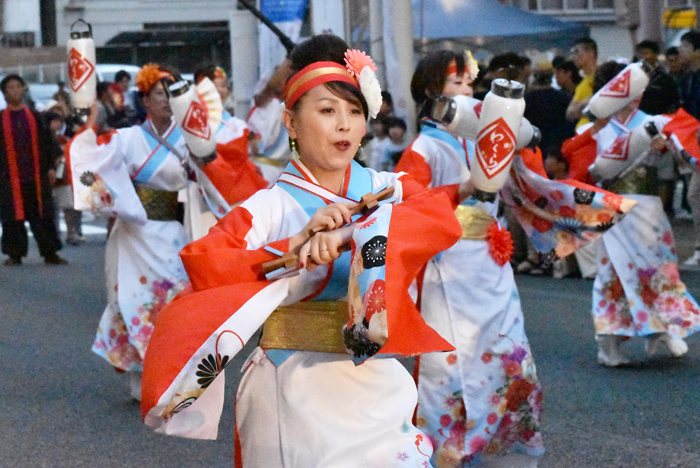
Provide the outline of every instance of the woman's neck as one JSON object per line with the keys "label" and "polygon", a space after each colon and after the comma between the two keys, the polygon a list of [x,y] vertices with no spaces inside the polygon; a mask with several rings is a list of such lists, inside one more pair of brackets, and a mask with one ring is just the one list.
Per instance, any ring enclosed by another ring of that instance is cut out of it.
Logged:
{"label": "woman's neck", "polygon": [[154,128],[158,133],[159,135],[163,135],[171,126],[172,122],[170,118],[166,119],[154,117],[151,117],[151,121]]}
{"label": "woman's neck", "polygon": [[318,184],[330,191],[338,195],[342,195],[341,194],[344,181],[345,172],[339,174],[335,173],[331,173],[313,174],[318,182]]}
{"label": "woman's neck", "polygon": [[305,164],[300,157],[299,161],[306,170],[312,177],[317,184],[326,189],[340,196],[341,194],[345,179],[346,170],[340,171],[330,172],[319,169],[319,168],[309,164]]}
{"label": "woman's neck", "polygon": [[24,105],[21,101],[17,103],[12,103],[8,102],[7,104],[7,108],[12,111],[14,111],[21,110],[24,106]]}
{"label": "woman's neck", "polygon": [[624,125],[632,114],[636,111],[636,108],[630,108],[628,107],[618,112],[615,116],[620,123]]}

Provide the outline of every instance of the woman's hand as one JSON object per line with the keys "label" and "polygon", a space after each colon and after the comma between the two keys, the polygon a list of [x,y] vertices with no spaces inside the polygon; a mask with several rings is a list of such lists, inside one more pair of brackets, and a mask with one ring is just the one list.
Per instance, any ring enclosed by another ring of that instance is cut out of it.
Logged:
{"label": "woman's hand", "polygon": [[667,140],[661,135],[657,135],[652,139],[651,146],[654,151],[659,152],[664,152],[667,148],[667,144],[666,146]]}
{"label": "woman's hand", "polygon": [[96,97],[90,109],[90,113],[85,124],[85,128],[90,128],[95,127],[98,116],[99,111],[98,110],[98,102]]}
{"label": "woman's hand", "polygon": [[332,231],[352,222],[350,208],[355,205],[343,203],[335,203],[318,209],[314,214],[305,227],[301,231],[290,238],[289,248],[291,250],[307,242],[315,233],[326,230]]}
{"label": "woman's hand", "polygon": [[343,251],[341,247],[351,242],[352,234],[355,226],[349,225],[342,228],[324,232],[319,232],[312,236],[310,240],[303,245],[299,254],[301,269],[305,268],[310,271],[314,270],[317,266],[328,264],[339,258]]}
{"label": "woman's hand", "polygon": [[608,118],[598,119],[594,122],[592,127],[590,129],[591,135],[595,134],[607,125],[610,121],[612,117],[606,117]]}
{"label": "woman's hand", "polygon": [[462,182],[459,186],[459,197],[460,203],[467,199],[473,192],[475,188],[470,176],[466,181]]}

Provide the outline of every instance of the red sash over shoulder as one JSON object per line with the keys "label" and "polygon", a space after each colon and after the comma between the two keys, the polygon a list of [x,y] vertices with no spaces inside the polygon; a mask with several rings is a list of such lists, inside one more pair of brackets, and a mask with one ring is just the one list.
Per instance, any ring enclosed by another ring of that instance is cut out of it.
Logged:
{"label": "red sash over shoulder", "polygon": [[[25,219],[24,204],[22,193],[15,145],[10,112],[9,108],[2,110],[2,123],[5,142],[7,161],[14,206],[15,220],[20,221]],[[36,119],[30,110],[26,106],[22,106],[29,124],[31,140],[33,166],[39,212],[41,214],[43,210],[40,170],[40,161],[38,131]]]}

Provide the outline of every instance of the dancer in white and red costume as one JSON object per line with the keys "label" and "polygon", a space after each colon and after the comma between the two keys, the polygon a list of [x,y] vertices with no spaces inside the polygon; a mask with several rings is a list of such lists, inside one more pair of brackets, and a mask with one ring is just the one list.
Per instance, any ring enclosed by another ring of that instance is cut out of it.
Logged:
{"label": "dancer in white and red costume", "polygon": [[[457,208],[456,215],[463,228],[463,236],[459,243],[429,261],[422,283],[420,308],[425,321],[456,347],[453,353],[432,353],[420,356],[418,367],[418,402],[416,425],[430,436],[434,447],[433,464],[439,468],[453,468],[470,466],[523,468],[536,466],[538,458],[544,451],[540,428],[542,393],[525,331],[519,296],[509,261],[512,250],[510,235],[495,219],[499,200],[486,204],[470,197]],[[620,214],[620,210],[603,205],[604,193],[593,193],[586,185],[574,186],[548,180],[538,151],[523,149],[515,158],[511,175],[501,193],[540,252],[551,258],[567,255],[597,235],[594,231],[603,219],[612,223]],[[451,51],[438,51],[430,54],[419,63],[412,80],[412,96],[422,110],[420,134],[404,153],[395,170],[406,172],[425,187],[437,187],[461,182],[470,178],[470,166],[475,160],[474,143],[452,135],[441,125],[429,119],[433,98],[472,93],[469,84],[476,71],[470,59]]]}
{"label": "dancer in white and red costume", "polygon": [[[222,369],[262,324],[264,332],[260,343],[247,362],[236,400],[237,449],[236,466],[276,468],[430,466],[431,442],[410,423],[416,403],[415,383],[400,363],[389,356],[453,348],[423,322],[407,293],[411,282],[427,259],[456,242],[461,232],[452,213],[460,198],[471,192],[469,183],[427,191],[401,174],[377,173],[352,162],[366,129],[366,118],[377,113],[382,99],[371,61],[359,51],[347,51],[346,43],[333,35],[321,35],[297,46],[290,58],[295,74],[286,84],[284,122],[299,154],[272,188],[260,191],[229,213],[208,235],[185,248],[181,255],[195,292],[177,297],[161,314],[146,357],[142,410],[146,423],[164,433],[203,438],[215,438],[223,400]],[[343,226],[351,220],[349,210],[364,194],[393,186],[393,197],[355,225]],[[292,266],[265,279],[260,264],[287,252],[300,250],[301,270],[297,276]],[[338,247],[352,239],[354,252],[341,254]],[[310,230],[331,229],[309,237]],[[347,297],[350,305],[338,302]]]}
{"label": "dancer in white and red costume", "polygon": [[185,228],[179,220],[178,192],[186,188],[194,175],[185,168],[197,168],[197,190],[201,190],[209,200],[219,201],[221,210],[227,210],[228,202],[210,179],[204,173],[215,174],[222,168],[216,161],[201,169],[190,157],[181,132],[173,120],[164,85],[173,81],[172,73],[152,63],[143,67],[135,80],[150,116],[143,125],[120,129],[98,137],[93,128],[95,112],[91,114],[85,129],[72,140],[69,148],[76,208],[82,210],[92,210],[116,220],[108,239],[105,256],[107,306],[102,316],[92,350],[119,370],[129,372],[132,397],[140,398],[140,371],[156,317],[165,304],[187,285],[187,276],[178,257],[179,252],[189,241]]}
{"label": "dancer in white and red costume", "polygon": [[[655,138],[648,150],[652,152],[644,164],[625,176],[611,183],[608,189],[636,201],[637,205],[620,224],[607,232],[597,244],[597,273],[593,289],[592,313],[599,350],[598,360],[602,365],[615,366],[628,363],[628,359],[620,348],[621,343],[631,337],[643,337],[647,339],[647,350],[650,355],[655,354],[662,343],[676,358],[683,355],[689,350],[683,339],[700,329],[700,308],[680,279],[672,230],[658,194],[655,182],[655,162],[659,151],[684,151],[696,158],[700,157],[697,135],[700,123],[681,109],[673,115],[648,115],[638,109],[641,96],[610,118],[580,127],[578,135],[566,141],[562,147],[563,156],[582,168],[591,164],[598,158],[623,160],[629,157],[629,138],[634,129],[651,122],[669,139],[669,146],[659,137]],[[609,62],[600,67],[596,75],[597,89],[610,82],[622,66]],[[590,177],[586,171],[578,171],[580,179]]]}

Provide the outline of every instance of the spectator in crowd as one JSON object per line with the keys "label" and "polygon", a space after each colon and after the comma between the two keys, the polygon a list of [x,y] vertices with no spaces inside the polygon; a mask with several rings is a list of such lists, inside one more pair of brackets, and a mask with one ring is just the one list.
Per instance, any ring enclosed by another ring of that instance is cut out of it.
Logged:
{"label": "spectator in crowd", "polygon": [[74,246],[85,240],[82,234],[82,212],[74,209],[74,203],[72,191],[70,165],[66,158],[66,154],[63,150],[76,131],[68,125],[60,107],[57,103],[52,105],[56,101],[51,101],[47,106],[47,110],[42,114],[45,124],[50,130],[64,154],[56,160],[56,174],[53,194],[56,208],[63,212],[66,225],[66,243]]}
{"label": "spectator in crowd", "polygon": [[582,79],[576,66],[572,60],[563,60],[555,64],[553,60],[553,64],[555,71],[555,79],[562,92],[566,95],[570,102],[573,98],[577,86],[578,86]]}
{"label": "spectator in crowd", "polygon": [[583,78],[581,82],[576,87],[573,98],[567,110],[566,116],[568,120],[576,122],[576,129],[589,121],[583,115],[583,111],[593,94],[593,83],[594,77],[597,67],[597,43],[592,39],[587,36],[576,41],[571,53],[573,61]]}
{"label": "spectator in crowd", "polygon": [[384,148],[389,141],[387,124],[389,118],[379,113],[376,118],[371,120],[370,125],[370,132],[372,136],[368,143],[367,151],[369,154],[368,166],[377,171],[382,171],[383,162]]}
{"label": "spectator in crowd", "polygon": [[542,138],[539,145],[545,155],[551,149],[558,150],[563,142],[574,135],[574,125],[565,118],[567,108],[570,100],[563,92],[552,87],[553,69],[551,63],[545,61],[539,64],[533,75],[533,83],[525,95],[525,117],[541,131]]}
{"label": "spectator in crowd", "polygon": [[682,36],[679,51],[679,56],[687,71],[681,77],[679,81],[679,87],[681,96],[681,106],[690,114],[696,118],[700,118],[700,31],[690,31]]}
{"label": "spectator in crowd", "polygon": [[131,84],[131,76],[126,70],[121,70],[116,73],[114,83],[109,84],[109,95],[114,113],[112,114],[111,123],[113,128],[123,128],[138,123],[136,120],[136,114],[134,98],[134,93],[130,90]]}
{"label": "spectator in crowd", "polygon": [[671,76],[677,79],[683,74],[684,70],[684,65],[683,61],[680,56],[678,47],[671,47],[665,50],[665,54],[668,71]]}
{"label": "spectator in crowd", "polygon": [[5,77],[0,83],[0,88],[7,103],[7,108],[0,113],[2,139],[0,139],[0,222],[2,226],[2,252],[9,256],[4,265],[20,265],[28,252],[28,239],[25,221],[29,222],[32,231],[46,264],[57,265],[68,263],[56,253],[62,246],[56,227],[51,186],[55,179],[55,159],[60,156],[60,149],[37,113],[30,110],[22,101],[26,86],[24,80],[18,75],[12,74]]}
{"label": "spectator in crowd", "polygon": [[100,133],[105,133],[114,129],[113,123],[116,116],[116,111],[112,100],[110,87],[109,83],[103,82],[99,82],[96,87],[98,111],[98,115],[96,123]]}
{"label": "spectator in crowd", "polygon": [[651,115],[668,114],[675,112],[678,108],[680,103],[680,99],[676,83],[673,77],[664,71],[663,67],[660,66],[659,59],[660,48],[658,43],[648,40],[640,42],[637,46],[636,51],[637,58],[646,62],[654,68],[649,84],[644,93],[639,109],[646,113]]}
{"label": "spectator in crowd", "polygon": [[381,91],[382,100],[382,104],[379,111],[378,116],[391,117],[394,115],[394,111],[393,100],[392,95],[387,91]]}
{"label": "spectator in crowd", "polygon": [[490,91],[492,80],[499,78],[504,78],[518,81],[523,79],[525,62],[523,58],[512,52],[495,55],[491,60],[482,80],[480,80],[478,89],[474,90],[473,96],[478,99],[483,100],[488,91]]}
{"label": "spectator in crowd", "polygon": [[64,115],[66,116],[70,114],[72,110],[72,104],[71,106],[70,96],[68,92],[65,88],[65,82],[60,80],[56,82],[58,86],[58,91],[53,95],[53,99],[58,103],[62,110]]}
{"label": "spectator in crowd", "polygon": [[[392,171],[397,162],[393,160],[400,158],[401,154],[407,145],[405,138],[407,130],[407,125],[403,119],[396,117],[390,117],[387,121],[387,131],[388,137],[387,141],[383,147],[382,166],[382,171]],[[397,158],[395,153],[399,153]]]}

